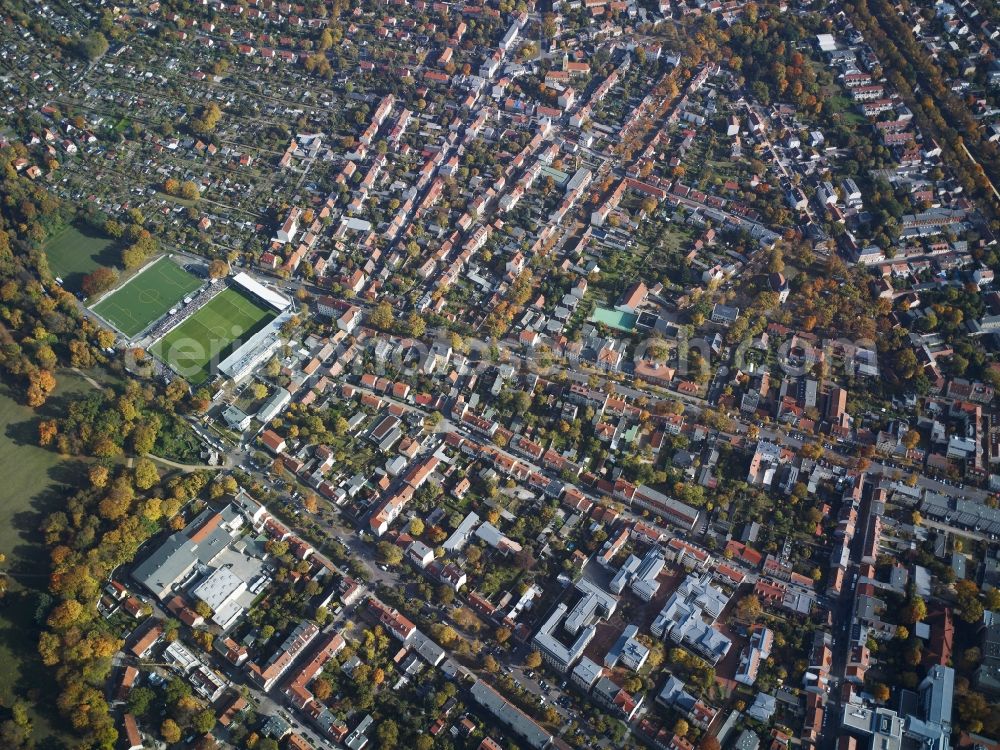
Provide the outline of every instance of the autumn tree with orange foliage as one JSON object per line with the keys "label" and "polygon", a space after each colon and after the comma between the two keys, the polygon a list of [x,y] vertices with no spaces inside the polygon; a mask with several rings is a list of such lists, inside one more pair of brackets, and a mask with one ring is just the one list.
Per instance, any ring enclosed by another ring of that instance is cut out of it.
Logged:
{"label": "autumn tree with orange foliage", "polygon": [[50,394],[56,388],[56,381],[52,371],[42,369],[38,369],[30,373],[26,396],[28,405],[34,409],[44,404]]}
{"label": "autumn tree with orange foliage", "polygon": [[39,446],[44,447],[49,445],[58,433],[58,423],[54,420],[42,420],[39,424]]}

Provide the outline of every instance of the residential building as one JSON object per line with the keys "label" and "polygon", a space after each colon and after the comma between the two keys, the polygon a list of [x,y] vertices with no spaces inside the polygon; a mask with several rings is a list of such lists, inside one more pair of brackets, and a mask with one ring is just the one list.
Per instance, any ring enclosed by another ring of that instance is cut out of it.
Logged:
{"label": "residential building", "polygon": [[730,598],[713,585],[711,574],[707,573],[700,576],[691,573],[670,597],[651,625],[651,632],[658,637],[664,637],[687,647],[714,665],[727,654],[732,644],[729,638],[713,628],[711,624],[718,618]]}
{"label": "residential building", "polygon": [[301,653],[306,649],[319,634],[319,628],[313,623],[306,620],[297,625],[274,652],[265,664],[261,666],[254,662],[248,662],[247,669],[250,678],[255,684],[266,692],[273,687]]}
{"label": "residential building", "polygon": [[258,411],[256,416],[258,421],[265,425],[269,424],[274,418],[278,416],[291,401],[291,395],[288,390],[282,387],[278,387],[267,399],[261,406]]}
{"label": "residential building", "polygon": [[629,723],[641,707],[643,701],[641,697],[637,699],[608,677],[601,677],[594,686],[592,690],[592,695],[596,703],[606,709],[618,718]]}
{"label": "residential building", "polygon": [[739,668],[735,677],[736,681],[744,685],[751,686],[755,683],[761,663],[770,656],[773,639],[773,632],[767,627],[758,627],[753,632],[750,642],[742,652]]}
{"label": "residential building", "polygon": [[230,429],[242,432],[250,426],[251,421],[251,417],[242,410],[233,405],[228,405],[222,412],[223,420]]}
{"label": "residential building", "polygon": [[482,680],[478,680],[472,685],[471,692],[472,696],[480,706],[512,731],[521,741],[534,750],[544,750],[552,745],[553,741],[552,735]]}

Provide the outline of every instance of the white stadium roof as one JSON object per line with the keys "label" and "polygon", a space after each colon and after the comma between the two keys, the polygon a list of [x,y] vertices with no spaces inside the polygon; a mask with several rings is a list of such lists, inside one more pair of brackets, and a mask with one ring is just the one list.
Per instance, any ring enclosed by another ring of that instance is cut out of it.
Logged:
{"label": "white stadium roof", "polygon": [[271,290],[244,272],[240,272],[233,276],[233,281],[274,308],[279,311],[283,311],[291,305],[291,301],[285,297]]}

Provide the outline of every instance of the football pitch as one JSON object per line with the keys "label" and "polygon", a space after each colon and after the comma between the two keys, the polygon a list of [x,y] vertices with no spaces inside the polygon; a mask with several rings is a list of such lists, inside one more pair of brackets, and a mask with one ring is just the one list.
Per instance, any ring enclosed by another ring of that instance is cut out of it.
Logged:
{"label": "football pitch", "polygon": [[200,309],[152,346],[151,352],[178,374],[194,384],[199,384],[207,379],[212,369],[249,336],[261,329],[264,325],[275,317],[275,313],[232,288],[227,288],[214,297]]}
{"label": "football pitch", "polygon": [[130,338],[134,337],[164,315],[187,295],[200,287],[203,282],[167,258],[161,257],[145,268],[119,288],[92,307],[93,311],[117,328],[121,333]]}
{"label": "football pitch", "polygon": [[45,251],[53,275],[63,278],[63,287],[74,293],[81,292],[83,278],[100,266],[112,267],[118,263],[120,254],[115,248],[115,244],[112,239],[83,224],[73,224],[46,242]]}

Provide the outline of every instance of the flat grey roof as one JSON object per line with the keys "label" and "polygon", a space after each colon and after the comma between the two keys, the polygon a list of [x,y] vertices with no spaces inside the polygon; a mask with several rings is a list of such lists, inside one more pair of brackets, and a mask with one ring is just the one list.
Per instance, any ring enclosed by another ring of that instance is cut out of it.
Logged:
{"label": "flat grey roof", "polygon": [[525,714],[509,702],[482,680],[478,680],[471,688],[471,692],[475,700],[484,708],[509,727],[534,749],[539,750],[547,747],[553,738]]}

